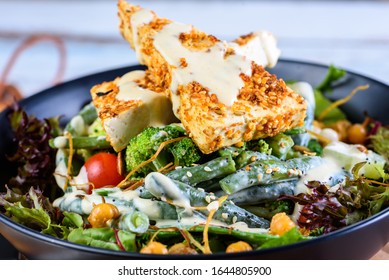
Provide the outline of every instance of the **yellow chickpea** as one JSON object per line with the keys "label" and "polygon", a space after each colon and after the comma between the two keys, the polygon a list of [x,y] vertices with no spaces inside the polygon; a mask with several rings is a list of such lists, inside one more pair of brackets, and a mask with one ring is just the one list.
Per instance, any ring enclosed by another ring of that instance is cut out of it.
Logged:
{"label": "yellow chickpea", "polygon": [[106,227],[108,226],[107,222],[113,219],[117,219],[120,215],[120,213],[118,209],[115,205],[108,203],[100,203],[102,204],[95,205],[90,214],[88,218],[88,220],[90,224],[93,228],[101,228]]}
{"label": "yellow chickpea", "polygon": [[175,244],[169,248],[168,253],[171,254],[177,254],[181,255],[184,254],[189,255],[187,254],[194,255],[199,253],[194,249],[190,247],[186,244],[182,243],[177,243]]}
{"label": "yellow chickpea", "polygon": [[366,127],[362,124],[352,124],[347,130],[348,141],[353,144],[363,144],[366,142],[367,136],[367,132]]}
{"label": "yellow chickpea", "polygon": [[149,254],[168,254],[168,250],[165,245],[159,242],[153,241],[151,242],[150,242],[144,247],[140,250],[140,253]]}
{"label": "yellow chickpea", "polygon": [[282,235],[288,231],[296,226],[292,220],[283,212],[275,214],[271,220],[270,227],[270,233],[274,235]]}
{"label": "yellow chickpea", "polygon": [[242,252],[251,251],[252,249],[252,248],[247,242],[241,241],[237,241],[239,242],[232,243],[227,247],[226,252],[227,253]]}
{"label": "yellow chickpea", "polygon": [[348,120],[340,120],[328,126],[331,128],[335,130],[338,134],[340,142],[341,141],[346,141],[348,137],[348,132],[346,131],[350,128],[351,124]]}

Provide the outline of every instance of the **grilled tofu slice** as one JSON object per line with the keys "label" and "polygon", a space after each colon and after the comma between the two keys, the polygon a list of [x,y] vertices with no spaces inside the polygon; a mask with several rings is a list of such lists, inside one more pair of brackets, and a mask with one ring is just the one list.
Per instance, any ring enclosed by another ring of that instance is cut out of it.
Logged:
{"label": "grilled tofu slice", "polygon": [[113,81],[107,82],[94,86],[91,90],[92,99],[107,135],[107,139],[113,147],[115,151],[119,152],[126,147],[130,139],[139,133],[145,128],[149,126],[160,126],[172,123],[177,121],[172,111],[172,106],[169,97],[162,93],[158,93],[142,87],[139,85],[144,83],[145,75],[145,71],[133,71],[117,78]]}
{"label": "grilled tofu slice", "polygon": [[145,64],[148,68],[146,76],[148,87],[161,92],[166,92],[171,98],[175,115],[179,118],[193,140],[204,153],[208,154],[221,148],[245,141],[272,136],[296,126],[303,125],[306,109],[306,103],[302,97],[286,86],[283,80],[278,80],[275,75],[270,74],[252,56],[248,55],[247,47],[257,35],[253,34],[234,43],[226,43],[189,25],[179,23],[159,17],[152,11],[128,4],[124,1],[119,0],[120,30],[123,36],[136,51],[141,63]]}
{"label": "grilled tofu slice", "polygon": [[241,36],[232,42],[229,43],[229,46],[234,49],[235,53],[239,54],[246,57],[248,59],[253,61],[257,64],[262,66],[271,68],[275,66],[280,56],[281,52],[277,45],[277,41],[273,34],[267,31],[258,31]]}

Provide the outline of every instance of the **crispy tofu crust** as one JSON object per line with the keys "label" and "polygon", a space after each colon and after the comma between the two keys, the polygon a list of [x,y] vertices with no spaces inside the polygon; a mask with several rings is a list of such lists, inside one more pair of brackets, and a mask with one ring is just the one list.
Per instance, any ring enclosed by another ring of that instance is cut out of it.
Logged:
{"label": "crispy tofu crust", "polygon": [[119,88],[117,85],[121,78],[119,77],[112,81],[106,82],[96,85],[91,88],[91,92],[92,100],[98,112],[99,118],[104,122],[106,119],[118,116],[120,113],[125,111],[130,108],[138,106],[142,102],[139,100],[131,100],[127,101],[119,100],[116,97],[119,92]]}
{"label": "crispy tofu crust", "polygon": [[[179,85],[177,92],[180,99],[179,118],[193,140],[204,154],[211,153],[223,147],[233,145],[240,142],[272,136],[294,127],[303,125],[306,111],[306,102],[302,97],[286,86],[285,82],[266,71],[263,67],[252,61],[252,75],[248,76],[241,73],[240,77],[244,81],[244,85],[240,90],[236,100],[232,106],[227,106],[219,101],[215,94],[210,94],[207,88],[195,81],[185,85]],[[144,86],[159,92],[166,92],[171,96],[170,88],[173,72],[173,66],[166,61],[153,44],[154,36],[171,20],[160,18],[154,13],[151,21],[138,27],[137,34],[140,46],[137,50],[143,62],[148,68]],[[207,49],[219,41],[216,37],[212,36],[193,28],[190,33],[180,34],[179,39],[182,45],[191,50],[196,51]],[[119,8],[120,30],[124,38],[134,47],[131,20],[132,15],[142,8],[128,4],[124,0],[119,0],[118,4]],[[253,35],[241,36],[236,42],[244,45]],[[180,61],[180,67],[186,67],[186,61],[184,57]],[[234,54],[234,49],[227,49],[225,56]]]}

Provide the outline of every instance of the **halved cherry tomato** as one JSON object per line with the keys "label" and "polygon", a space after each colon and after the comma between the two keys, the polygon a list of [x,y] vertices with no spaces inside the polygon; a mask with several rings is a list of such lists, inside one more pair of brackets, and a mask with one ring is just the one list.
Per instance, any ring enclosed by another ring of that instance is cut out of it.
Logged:
{"label": "halved cherry tomato", "polygon": [[119,174],[118,169],[117,156],[113,154],[105,152],[101,152],[94,155],[87,160],[84,165],[86,169],[89,182],[94,185],[90,187],[89,193],[94,188],[100,188],[108,186],[115,186],[121,182],[125,178]]}

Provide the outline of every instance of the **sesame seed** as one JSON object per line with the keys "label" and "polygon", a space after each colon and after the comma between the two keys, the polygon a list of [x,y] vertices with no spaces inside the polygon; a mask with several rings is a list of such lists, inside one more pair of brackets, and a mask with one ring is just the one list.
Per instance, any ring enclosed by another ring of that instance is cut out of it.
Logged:
{"label": "sesame seed", "polygon": [[206,166],[204,167],[204,171],[211,172],[212,170],[210,167]]}
{"label": "sesame seed", "polygon": [[212,202],[211,201],[211,200],[210,196],[206,195],[208,196],[205,196],[205,201],[208,203]]}
{"label": "sesame seed", "polygon": [[260,172],[257,176],[258,181],[262,181],[263,177],[263,174],[261,173]]}
{"label": "sesame seed", "polygon": [[209,203],[208,207],[207,205],[207,209],[208,211],[215,210],[215,211],[219,208],[219,204],[218,201],[214,201],[211,203]]}
{"label": "sesame seed", "polygon": [[273,170],[269,168],[266,170],[266,174],[268,174],[272,173]]}
{"label": "sesame seed", "polygon": [[228,213],[222,213],[222,217],[224,220],[228,219],[229,216]]}
{"label": "sesame seed", "polygon": [[232,223],[236,223],[237,221],[237,217],[235,215],[232,219]]}
{"label": "sesame seed", "polygon": [[189,171],[188,170],[186,174],[188,177],[192,177],[192,173]]}

